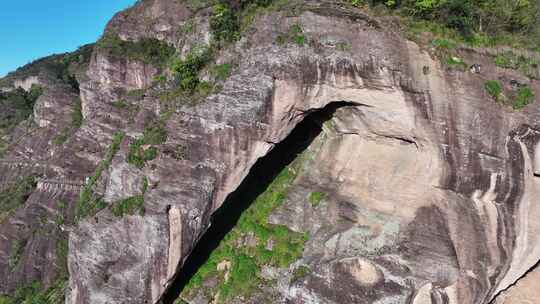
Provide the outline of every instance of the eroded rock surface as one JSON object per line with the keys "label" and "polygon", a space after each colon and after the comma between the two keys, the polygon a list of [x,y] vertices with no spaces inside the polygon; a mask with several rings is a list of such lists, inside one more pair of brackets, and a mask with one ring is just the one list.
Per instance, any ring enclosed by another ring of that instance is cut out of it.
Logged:
{"label": "eroded rock surface", "polygon": [[540,292],[538,288],[538,280],[540,279],[540,275],[539,270],[535,269],[522,278],[507,290],[506,290],[499,295],[494,303],[499,304],[528,304],[537,303],[540,298]]}
{"label": "eroded rock surface", "polygon": [[[385,24],[355,9],[324,1],[305,1],[290,14],[286,9],[259,14],[240,40],[217,53],[215,63],[233,63],[232,75],[218,84],[222,87],[196,102],[181,102],[171,109],[161,98],[155,76],[167,73],[166,68],[127,58],[116,58],[97,47],[77,78],[77,89],[65,81],[37,75],[16,78],[9,86],[26,88],[37,81],[46,88],[34,107],[34,116],[22,125],[32,125],[35,131],[9,146],[0,175],[3,186],[14,182],[20,176],[39,175],[43,184],[72,180],[57,187],[36,186],[24,205],[0,220],[0,292],[10,293],[22,282],[40,281],[49,288],[60,272],[53,258],[56,238],[69,233],[69,285],[66,304],[158,303],[177,275],[182,277],[182,265],[210,224],[212,215],[245,178],[255,162],[280,142],[310,113],[340,101],[349,104],[335,112],[309,150],[312,155],[292,182],[282,205],[271,214],[268,221],[307,236],[300,258],[286,267],[262,266],[263,284],[248,294],[228,299],[230,303],[260,303],[265,298],[277,303],[452,303],[488,303],[540,260],[540,218],[538,166],[540,133],[538,104],[531,104],[520,112],[493,101],[483,88],[488,79],[518,79],[529,84],[539,96],[538,81],[523,79],[519,72],[495,67],[491,54],[467,49],[458,51],[465,61],[482,64],[481,74],[449,68]],[[114,17],[105,31],[127,41],[154,38],[169,43],[182,55],[210,40],[207,7],[194,12],[181,1],[147,0]],[[163,123],[167,140],[154,145],[158,156],[138,166],[128,162],[133,144],[155,122]],[[231,261],[222,261],[217,269],[227,275],[212,278],[183,299],[195,303],[219,302],[220,297],[212,288],[233,275]],[[75,216],[87,185],[106,207],[84,218]],[[277,41],[295,25],[301,26],[306,44]],[[72,119],[68,111],[81,100],[82,125],[65,129]],[[139,212],[124,213],[114,209],[125,202],[144,202]],[[16,240],[24,240],[15,268],[8,267]],[[41,213],[51,226],[53,236],[39,232],[47,224],[34,221]],[[241,246],[258,246],[253,235],[245,235]],[[49,220],[64,211],[67,224]],[[212,78],[209,68],[200,72],[203,79]],[[322,193],[315,204],[309,197],[315,192]],[[276,245],[270,241],[263,245],[270,252]],[[310,270],[295,278],[300,266]],[[55,145],[58,135],[65,135],[65,141]]]}

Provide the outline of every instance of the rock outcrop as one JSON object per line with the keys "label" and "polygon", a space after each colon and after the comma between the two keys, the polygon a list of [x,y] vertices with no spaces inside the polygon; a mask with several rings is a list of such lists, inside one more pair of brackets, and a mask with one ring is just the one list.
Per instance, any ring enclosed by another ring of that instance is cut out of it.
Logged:
{"label": "rock outcrop", "polygon": [[[499,78],[510,91],[512,79],[526,85],[540,96],[540,85],[515,71],[496,67],[488,50],[456,49],[462,60],[482,67],[479,73],[448,66],[438,60],[432,51],[405,39],[388,21],[371,18],[357,9],[329,1],[303,1],[280,10],[268,9],[256,16],[240,40],[215,52],[214,63],[233,65],[231,76],[217,82],[221,88],[194,102],[166,103],[156,77],[170,73],[165,67],[135,59],[115,57],[98,46],[94,50],[85,75],[79,75],[77,90],[60,79],[48,84],[40,78],[17,79],[11,86],[38,82],[46,88],[28,122],[37,130],[11,146],[5,158],[27,163],[46,163],[44,173],[10,167],[0,173],[2,184],[8,185],[21,176],[40,174],[42,178],[24,204],[0,220],[0,292],[11,293],[20,282],[40,281],[49,288],[60,270],[54,262],[55,240],[37,229],[47,226],[34,220],[43,213],[44,222],[63,211],[68,223],[51,223],[54,237],[69,234],[69,284],[66,304],[159,303],[183,274],[183,265],[209,226],[213,215],[244,180],[256,162],[272,151],[309,115],[341,103],[326,123],[316,121],[322,131],[306,150],[310,155],[297,166],[280,205],[273,209],[266,222],[302,236],[303,250],[288,263],[259,263],[258,286],[252,290],[227,295],[218,287],[234,278],[235,261],[224,259],[215,267],[219,275],[205,277],[201,285],[193,284],[180,297],[190,303],[263,303],[379,303],[451,304],[504,302],[517,297],[513,289],[527,290],[534,272],[502,294],[540,260],[539,177],[540,108],[534,103],[519,111],[495,101],[485,90],[484,82]],[[194,11],[182,1],[147,0],[114,17],[104,34],[131,41],[154,38],[172,45],[184,59],[191,49],[210,42],[209,7]],[[146,137],[150,126],[158,124],[166,131],[166,140],[141,147],[145,152],[154,147],[158,155],[134,166],[132,156],[136,140]],[[272,235],[263,245],[257,235],[245,233],[237,247],[262,247],[270,253],[281,249]],[[84,193],[91,191],[96,203],[109,206],[81,216]],[[82,125],[65,129],[71,120],[70,111],[79,97],[81,101]],[[17,239],[25,242],[15,269],[7,266]],[[137,212],[122,212],[126,204],[143,201]],[[212,80],[211,68],[200,70],[201,79]],[[302,41],[287,40],[293,27]],[[61,145],[53,143],[60,133],[68,137]],[[46,186],[67,181],[65,187]]]}

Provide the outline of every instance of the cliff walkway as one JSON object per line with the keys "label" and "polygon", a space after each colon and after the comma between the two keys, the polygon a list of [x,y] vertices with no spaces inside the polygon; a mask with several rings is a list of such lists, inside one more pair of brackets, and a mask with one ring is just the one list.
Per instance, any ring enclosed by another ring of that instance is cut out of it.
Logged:
{"label": "cliff walkway", "polygon": [[4,185],[15,177],[14,175],[20,175],[19,170],[29,169],[30,173],[38,174],[42,176],[42,177],[38,179],[36,188],[39,190],[49,192],[79,192],[85,185],[85,180],[76,180],[65,178],[47,178],[48,173],[52,172],[51,167],[46,161],[31,161],[23,159],[0,159],[0,168],[3,167],[3,170],[14,170],[13,173],[0,171],[0,185]]}

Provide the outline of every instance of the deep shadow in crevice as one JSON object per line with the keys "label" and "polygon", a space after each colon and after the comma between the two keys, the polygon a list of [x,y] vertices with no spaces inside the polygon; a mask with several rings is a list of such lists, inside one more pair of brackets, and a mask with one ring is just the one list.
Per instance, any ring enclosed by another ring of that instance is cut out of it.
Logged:
{"label": "deep shadow in crevice", "polygon": [[[534,265],[530,268],[522,275],[518,278],[511,284],[507,287],[501,290],[497,293],[493,295],[491,300],[488,304],[496,304],[496,303],[498,299],[501,295],[502,294],[510,290],[514,287],[523,279],[528,275],[534,271],[540,269],[540,260],[538,261],[537,261],[535,265]],[[496,287],[494,286],[493,290]]]}
{"label": "deep shadow in crevice", "polygon": [[279,143],[265,156],[259,159],[251,169],[247,176],[236,190],[230,194],[222,205],[212,216],[211,225],[198,242],[171,285],[163,296],[163,304],[172,304],[178,297],[187,284],[197,271],[208,259],[212,251],[216,249],[221,241],[234,227],[241,215],[259,195],[263,193],[277,175],[308,147],[321,132],[323,123],[331,118],[337,109],[341,107],[355,105],[349,102],[333,102],[322,109],[312,111],[305,113],[305,117],[284,140]]}

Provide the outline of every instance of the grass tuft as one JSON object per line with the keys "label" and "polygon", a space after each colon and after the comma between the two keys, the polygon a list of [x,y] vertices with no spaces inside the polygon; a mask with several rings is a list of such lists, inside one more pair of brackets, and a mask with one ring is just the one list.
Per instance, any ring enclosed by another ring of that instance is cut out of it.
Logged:
{"label": "grass tuft", "polygon": [[315,191],[310,193],[308,199],[311,204],[313,207],[317,207],[326,196],[326,194],[322,192]]}
{"label": "grass tuft", "polygon": [[485,89],[487,92],[495,101],[499,102],[504,100],[503,94],[503,90],[502,86],[500,82],[496,80],[488,80],[490,81],[486,81],[484,85]]}
{"label": "grass tuft", "polygon": [[[256,291],[261,283],[270,284],[261,277],[260,273],[263,266],[286,267],[301,257],[307,238],[306,234],[294,232],[284,226],[268,224],[268,219],[271,213],[284,203],[290,186],[296,177],[301,165],[301,158],[280,173],[268,187],[241,216],[238,222],[220,244],[217,249],[213,251],[208,260],[197,272],[192,278],[182,293],[182,298],[186,299],[195,296],[194,292],[200,289],[207,280],[217,279],[218,283],[215,287],[203,289],[211,296],[219,293],[218,303],[229,303],[233,299],[239,297],[248,297]],[[224,271],[218,271],[217,265],[225,260],[232,264],[226,281]],[[255,245],[242,245],[242,239],[247,235],[253,235],[257,241]]]}
{"label": "grass tuft", "polygon": [[77,222],[82,219],[94,215],[101,210],[106,207],[106,203],[102,199],[94,193],[94,187],[101,177],[104,171],[108,169],[112,160],[118,151],[121,143],[126,134],[122,132],[116,132],[109,147],[105,157],[98,166],[93,176],[91,176],[86,184],[83,188],[80,194],[76,205],[75,220]]}
{"label": "grass tuft", "polygon": [[158,150],[154,145],[158,145],[164,143],[167,139],[167,132],[164,123],[160,121],[149,123],[144,130],[143,137],[136,139],[130,144],[127,158],[127,162],[139,168],[143,168],[147,162],[157,158]]}
{"label": "grass tuft", "polygon": [[106,33],[96,44],[96,49],[102,53],[117,59],[127,58],[131,60],[139,61],[159,67],[164,67],[165,65],[175,52],[175,48],[173,46],[154,38],[143,38],[138,41],[124,41],[116,33]]}
{"label": "grass tuft", "polygon": [[291,25],[287,33],[278,35],[276,42],[280,45],[283,45],[289,43],[293,43],[299,46],[303,46],[307,43],[307,39],[302,28],[300,24],[296,23],[296,24]]}
{"label": "grass tuft", "polygon": [[30,175],[32,176],[21,177],[15,182],[6,187],[3,191],[0,192],[0,222],[1,222],[12,213],[24,204],[31,194],[35,189],[37,185],[37,180],[36,176]]}
{"label": "grass tuft", "polygon": [[523,86],[518,89],[517,95],[514,101],[513,108],[515,110],[520,110],[524,108],[526,106],[534,102],[535,96],[534,91],[528,86]]}

